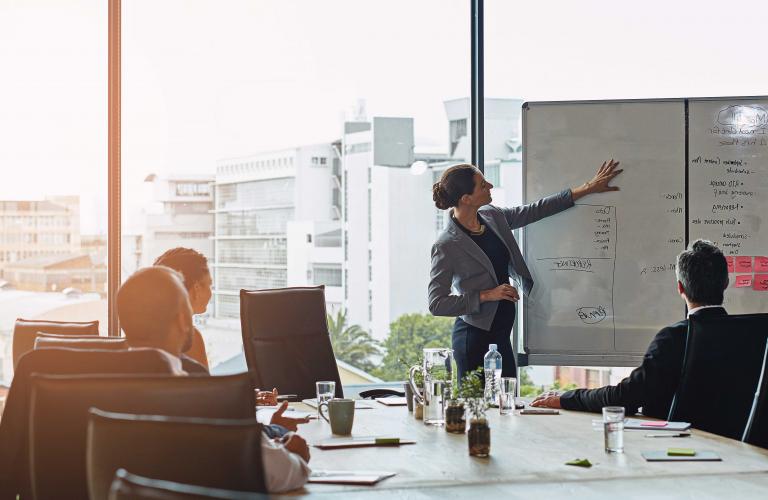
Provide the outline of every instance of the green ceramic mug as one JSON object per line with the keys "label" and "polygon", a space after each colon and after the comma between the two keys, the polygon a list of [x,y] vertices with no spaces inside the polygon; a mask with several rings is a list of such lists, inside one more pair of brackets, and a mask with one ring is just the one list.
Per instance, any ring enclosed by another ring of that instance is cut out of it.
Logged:
{"label": "green ceramic mug", "polygon": [[[353,399],[345,399],[335,398],[321,403],[318,408],[319,408],[321,416],[330,423],[331,427],[332,433],[338,435],[351,435],[354,417],[355,403]],[[327,409],[328,417],[323,411],[324,406]]]}

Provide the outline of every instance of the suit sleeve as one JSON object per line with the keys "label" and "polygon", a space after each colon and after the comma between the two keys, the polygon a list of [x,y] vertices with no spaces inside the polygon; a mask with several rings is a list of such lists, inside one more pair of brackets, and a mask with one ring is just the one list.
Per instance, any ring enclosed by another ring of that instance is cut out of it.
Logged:
{"label": "suit sleeve", "polygon": [[429,311],[436,316],[458,316],[475,313],[480,310],[480,291],[469,291],[463,294],[453,294],[451,289],[453,278],[453,265],[440,244],[436,244],[432,246],[431,259],[431,270],[428,291]]}
{"label": "suit sleeve", "polygon": [[684,349],[684,330],[667,327],[659,332],[650,345],[640,366],[632,371],[629,376],[616,385],[603,387],[598,389],[578,389],[565,392],[561,397],[560,402],[563,409],[600,412],[604,406],[624,406],[626,415],[634,415],[642,406],[647,416],[650,410],[651,416],[666,418],[663,408],[668,408],[677,385],[679,378],[682,361],[682,349]]}
{"label": "suit sleeve", "polygon": [[522,227],[546,217],[556,214],[573,206],[574,204],[572,193],[569,188],[561,192],[541,199],[531,204],[508,208],[501,208],[507,222],[510,228],[514,229]]}

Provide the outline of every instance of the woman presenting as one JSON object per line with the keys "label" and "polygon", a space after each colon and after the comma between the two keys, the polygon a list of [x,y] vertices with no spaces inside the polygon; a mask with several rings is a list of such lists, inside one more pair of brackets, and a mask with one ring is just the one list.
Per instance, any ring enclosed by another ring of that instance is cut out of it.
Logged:
{"label": "woman presenting", "polygon": [[593,179],[579,187],[568,189],[525,206],[510,208],[501,208],[490,205],[492,186],[475,166],[468,164],[455,165],[445,171],[438,182],[433,185],[433,198],[438,210],[450,209],[450,220],[431,249],[431,274],[428,292],[430,313],[437,316],[457,316],[452,333],[452,346],[457,364],[459,377],[483,365],[483,358],[490,344],[496,344],[502,356],[502,377],[516,377],[516,364],[510,337],[516,314],[516,303],[519,299],[518,289],[510,284],[510,277],[514,276],[527,295],[533,286],[533,280],[511,231],[572,207],[575,201],[588,194],[620,190],[609,182],[623,170],[617,169],[619,162],[611,160],[602,164]]}

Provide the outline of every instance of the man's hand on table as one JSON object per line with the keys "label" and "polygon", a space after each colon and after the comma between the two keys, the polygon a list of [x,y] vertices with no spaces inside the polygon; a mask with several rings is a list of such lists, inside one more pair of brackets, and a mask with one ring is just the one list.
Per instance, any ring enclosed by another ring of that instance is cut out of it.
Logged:
{"label": "man's hand on table", "polygon": [[270,424],[277,424],[291,431],[297,431],[299,424],[309,423],[309,417],[299,418],[285,417],[284,413],[288,407],[288,402],[284,401],[271,417]]}
{"label": "man's hand on table", "polygon": [[553,391],[543,393],[537,396],[531,404],[531,406],[536,407],[545,407],[550,408],[561,409],[560,398],[560,393]]}

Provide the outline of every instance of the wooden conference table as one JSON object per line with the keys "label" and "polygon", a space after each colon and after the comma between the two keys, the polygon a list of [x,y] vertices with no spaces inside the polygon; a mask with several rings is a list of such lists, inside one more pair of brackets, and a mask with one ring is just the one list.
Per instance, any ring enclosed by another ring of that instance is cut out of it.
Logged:
{"label": "wooden conference table", "polygon": [[[384,480],[373,487],[317,484],[310,484],[293,495],[332,496],[339,498],[462,498],[501,493],[506,498],[528,498],[546,493],[549,497],[612,498],[768,498],[768,451],[739,442],[696,430],[688,438],[646,438],[645,434],[658,431],[624,431],[625,453],[607,455],[603,450],[603,429],[593,430],[592,420],[601,418],[597,414],[563,411],[558,415],[499,415],[497,408],[488,411],[491,430],[491,457],[475,458],[468,455],[467,434],[448,434],[443,427],[426,426],[403,407],[387,407],[372,401],[375,409],[356,410],[352,436],[392,436],[415,439],[416,444],[393,447],[375,447],[329,450],[311,449],[311,466],[317,470],[371,470],[397,472],[396,476]],[[721,455],[722,462],[646,462],[641,455],[642,451],[665,450],[670,447],[687,447],[698,451],[711,450]],[[330,425],[321,419],[300,426],[300,432],[311,444],[331,438]],[[588,458],[594,465],[590,468],[568,466],[563,463],[576,458]],[[306,405],[295,404],[297,410],[314,411]]]}

